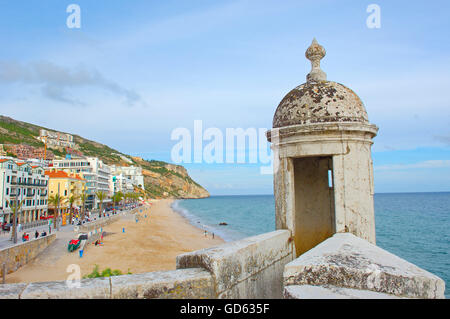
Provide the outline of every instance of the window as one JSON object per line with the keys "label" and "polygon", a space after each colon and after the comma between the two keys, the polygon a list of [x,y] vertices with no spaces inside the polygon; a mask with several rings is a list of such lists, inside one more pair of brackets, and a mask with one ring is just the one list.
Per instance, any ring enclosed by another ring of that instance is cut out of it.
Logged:
{"label": "window", "polygon": [[329,188],[333,188],[333,173],[331,169],[329,169],[328,172],[328,186]]}
{"label": "window", "polygon": [[7,176],[7,183],[11,182],[10,181],[10,176]]}
{"label": "window", "polygon": [[9,188],[6,188],[6,195],[9,195]]}

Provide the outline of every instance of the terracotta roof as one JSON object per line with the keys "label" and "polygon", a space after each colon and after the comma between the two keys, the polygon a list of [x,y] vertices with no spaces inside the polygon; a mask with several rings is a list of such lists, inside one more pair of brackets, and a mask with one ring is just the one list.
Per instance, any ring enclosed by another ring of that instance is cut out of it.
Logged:
{"label": "terracotta roof", "polygon": [[69,176],[66,172],[62,171],[45,171],[45,175],[48,175],[50,179],[51,178],[68,178]]}
{"label": "terracotta roof", "polygon": [[73,176],[77,179],[83,181],[85,181],[85,179],[81,177],[77,174],[78,175]]}
{"label": "terracotta roof", "polygon": [[45,175],[49,176],[49,178],[62,178],[77,179],[83,181],[85,180],[78,175],[69,175],[67,172],[63,171],[45,171]]}

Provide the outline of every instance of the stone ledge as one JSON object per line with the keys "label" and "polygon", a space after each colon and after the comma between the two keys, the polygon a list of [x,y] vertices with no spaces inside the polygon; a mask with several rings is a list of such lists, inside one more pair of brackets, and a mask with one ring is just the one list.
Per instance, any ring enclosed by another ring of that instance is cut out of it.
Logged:
{"label": "stone ledge", "polygon": [[80,282],[80,288],[75,287],[71,288],[67,285],[66,281],[43,282],[31,283],[27,286],[20,296],[20,299],[106,299],[110,298],[110,278],[94,278],[90,279],[82,279]]}
{"label": "stone ledge", "polygon": [[291,286],[284,287],[284,298],[287,299],[398,299],[402,298],[393,295],[382,293],[366,290],[361,290],[348,288],[344,288],[332,286],[322,286],[300,285],[295,285]]}
{"label": "stone ledge", "polygon": [[318,286],[331,285],[339,287],[373,291],[405,297],[420,298],[444,298],[445,283],[442,279],[360,238],[348,233],[338,233],[305,253],[295,260],[286,265],[284,272],[284,286],[295,285],[311,285]]}
{"label": "stone ledge", "polygon": [[0,299],[19,299],[19,298],[21,294],[28,285],[28,283],[20,283],[16,284],[0,284]]}
{"label": "stone ledge", "polygon": [[[209,271],[212,275],[215,281],[216,289],[216,293],[218,297],[226,291],[240,283],[247,280],[279,262],[283,262],[283,266],[292,259],[293,248],[290,242],[290,231],[286,230],[279,230],[273,232],[267,233],[214,247],[188,253],[177,256],[177,269],[190,268],[203,268]],[[252,289],[250,285],[244,283],[245,289]],[[273,283],[267,283],[268,288]],[[268,277],[278,276],[274,274]],[[279,281],[283,280],[280,275]],[[264,296],[263,292],[259,293]],[[253,295],[253,293],[247,295]]]}
{"label": "stone ledge", "polygon": [[196,268],[197,269],[185,269],[172,271],[156,272],[152,272],[134,275],[128,275],[111,277],[111,284],[112,288],[111,293],[111,298],[128,299],[182,299],[214,298],[214,285],[212,277],[208,271]]}
{"label": "stone ledge", "polygon": [[152,272],[140,274],[115,276],[111,277],[103,278],[81,279],[79,287],[69,287],[66,281],[38,282],[0,285],[0,299],[108,299],[112,298],[119,299],[152,299],[156,298],[175,299],[180,299],[215,298],[214,287],[214,283],[211,274],[206,270],[195,268],[170,271]]}

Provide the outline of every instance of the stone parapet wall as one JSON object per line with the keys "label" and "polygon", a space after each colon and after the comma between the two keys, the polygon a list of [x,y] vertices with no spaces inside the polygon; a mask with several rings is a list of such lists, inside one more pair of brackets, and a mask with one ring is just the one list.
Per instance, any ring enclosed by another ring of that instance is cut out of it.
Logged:
{"label": "stone parapet wall", "polygon": [[3,276],[3,264],[6,263],[6,274],[12,273],[32,260],[53,242],[56,238],[56,234],[51,234],[46,236],[35,239],[6,248],[0,250],[0,277]]}
{"label": "stone parapet wall", "polygon": [[[425,299],[444,298],[445,284],[442,279],[415,265],[372,244],[365,240],[348,233],[339,233],[323,242],[286,265],[284,273],[284,297],[292,298],[301,296],[308,299],[317,296],[324,297],[334,295],[340,295],[355,296],[354,290],[359,290],[361,298],[371,298],[376,295],[370,292],[384,294],[390,298],[394,296],[406,298],[421,298]],[[312,286],[321,287],[321,289],[311,288]]]}
{"label": "stone parapet wall", "polygon": [[204,268],[212,274],[214,280],[215,298],[282,298],[283,292],[282,282],[284,266],[293,260],[294,253],[290,230],[279,230],[210,248],[179,255],[177,259],[177,269],[192,268]]}
{"label": "stone parapet wall", "polygon": [[[70,287],[66,281],[12,284],[0,285],[0,299],[177,299],[184,298],[189,299],[210,298],[214,298],[214,283],[211,275],[207,270],[198,269],[187,269],[130,275],[126,275],[102,278],[82,279],[79,283],[79,287],[74,286]],[[72,286],[76,282],[71,282]]]}

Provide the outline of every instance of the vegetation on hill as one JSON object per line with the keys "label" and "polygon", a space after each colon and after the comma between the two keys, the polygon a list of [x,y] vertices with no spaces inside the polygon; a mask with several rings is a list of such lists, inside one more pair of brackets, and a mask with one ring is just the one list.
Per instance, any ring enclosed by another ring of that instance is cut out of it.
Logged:
{"label": "vegetation on hill", "polygon": [[[133,165],[142,167],[143,170],[145,194],[152,198],[197,198],[208,197],[209,193],[189,176],[186,170],[183,166],[170,164],[162,161],[152,160],[148,161],[138,157],[132,157],[122,153],[106,145],[86,139],[80,136],[72,134],[77,148],[84,156],[97,157],[105,163],[110,165],[125,166]],[[0,144],[24,144],[39,148],[43,148],[45,144],[37,139],[41,128],[51,131],[55,130],[28,123],[15,120],[11,118],[0,115]],[[65,157],[67,151],[63,148],[51,148],[51,150],[56,156]]]}

